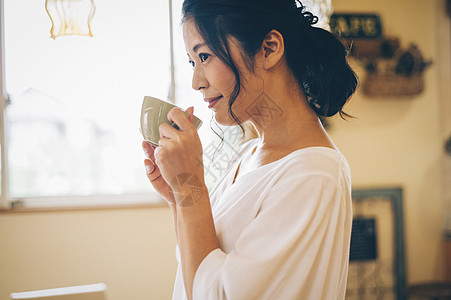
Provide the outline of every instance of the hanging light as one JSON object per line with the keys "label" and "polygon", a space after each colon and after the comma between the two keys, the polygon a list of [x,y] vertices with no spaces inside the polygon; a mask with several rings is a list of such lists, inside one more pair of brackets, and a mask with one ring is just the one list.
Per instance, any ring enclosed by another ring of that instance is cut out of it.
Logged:
{"label": "hanging light", "polygon": [[91,22],[95,12],[95,7],[94,0],[46,0],[45,6],[47,13],[51,19],[52,25],[50,32],[53,39],[60,36],[70,35],[93,36],[91,29]]}

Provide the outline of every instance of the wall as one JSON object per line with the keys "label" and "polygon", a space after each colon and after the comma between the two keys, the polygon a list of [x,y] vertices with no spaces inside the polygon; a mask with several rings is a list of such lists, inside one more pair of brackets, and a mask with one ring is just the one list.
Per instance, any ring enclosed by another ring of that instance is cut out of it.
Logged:
{"label": "wall", "polygon": [[134,299],[139,300],[170,299],[176,270],[175,249],[175,241],[172,224],[172,217],[168,208],[150,208],[118,209],[81,211],[4,213],[0,214],[0,300],[9,299],[9,293],[13,292],[104,282],[108,288],[110,300]]}
{"label": "wall", "polygon": [[[441,179],[442,142],[445,135],[451,132],[449,117],[450,108],[449,77],[449,31],[438,29],[438,24],[449,29],[449,19],[444,19],[444,0],[432,0],[427,2],[416,0],[381,0],[377,1],[347,0],[333,0],[336,11],[359,12],[380,12],[386,33],[401,37],[402,43],[416,42],[426,58],[434,59],[434,64],[426,73],[426,88],[423,94],[412,99],[370,99],[358,92],[347,111],[358,118],[346,122],[334,119],[332,135],[340,149],[348,158],[352,169],[354,187],[400,186],[404,188],[408,281],[413,282],[443,278],[442,220],[445,206],[442,200],[443,183]],[[130,299],[170,299],[176,265],[174,254],[175,242],[169,210],[164,207],[81,211],[16,213],[0,213],[0,300],[7,299],[9,292],[99,282],[105,282],[110,289],[111,300]],[[448,44],[443,45],[442,36],[448,39]]]}
{"label": "wall", "polygon": [[[449,77],[450,63],[449,36],[445,39],[439,39],[438,19],[442,20],[441,26],[449,29],[449,19],[445,18],[444,1],[399,1],[386,0],[372,1],[350,0],[333,0],[335,12],[363,12],[380,13],[385,34],[399,37],[403,46],[407,47],[410,42],[416,43],[426,59],[433,59],[434,65],[425,72],[425,90],[421,95],[408,99],[392,99],[370,98],[358,92],[346,110],[356,118],[345,122],[335,118],[332,127],[332,137],[343,153],[347,156],[352,170],[354,187],[370,187],[401,186],[404,190],[404,204],[407,275],[408,282],[414,282],[444,278],[442,237],[444,212],[442,175],[443,143],[447,124],[450,117],[450,108]],[[355,60],[360,80],[364,80],[364,72]],[[444,56],[439,50],[447,51]]]}

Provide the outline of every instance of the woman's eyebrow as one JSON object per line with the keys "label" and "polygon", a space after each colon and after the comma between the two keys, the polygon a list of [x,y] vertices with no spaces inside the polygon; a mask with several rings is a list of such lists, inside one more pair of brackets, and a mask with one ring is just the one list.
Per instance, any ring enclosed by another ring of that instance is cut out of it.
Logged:
{"label": "woman's eyebrow", "polygon": [[194,46],[193,48],[193,52],[196,53],[200,47],[204,46],[207,44],[204,42],[202,43],[200,43]]}

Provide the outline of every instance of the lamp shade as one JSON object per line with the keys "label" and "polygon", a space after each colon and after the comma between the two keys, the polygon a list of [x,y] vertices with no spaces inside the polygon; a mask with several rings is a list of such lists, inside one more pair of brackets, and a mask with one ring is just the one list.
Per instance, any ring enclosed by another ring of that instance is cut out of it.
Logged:
{"label": "lamp shade", "polygon": [[70,35],[93,36],[91,29],[91,22],[95,12],[95,7],[94,0],[46,0],[46,10],[51,20],[52,24],[50,32],[53,39],[60,36]]}

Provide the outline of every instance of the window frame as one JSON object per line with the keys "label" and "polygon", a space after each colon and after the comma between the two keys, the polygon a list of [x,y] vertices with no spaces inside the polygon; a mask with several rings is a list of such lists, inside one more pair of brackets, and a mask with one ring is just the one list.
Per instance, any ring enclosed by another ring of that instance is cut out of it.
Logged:
{"label": "window frame", "polygon": [[6,140],[5,135],[5,127],[6,123],[5,120],[5,109],[7,105],[8,99],[4,89],[5,85],[4,75],[5,71],[4,66],[4,32],[3,34],[4,26],[4,7],[3,0],[0,0],[0,152],[1,184],[0,209],[9,209],[11,206],[11,202],[8,198],[8,194],[7,187],[8,189],[7,178],[7,157],[5,144]]}
{"label": "window frame", "polygon": [[[8,124],[5,119],[6,114],[5,112],[9,102],[9,98],[6,92],[5,86],[5,50],[4,27],[4,0],[0,0],[0,152],[1,186],[0,197],[0,211],[34,211],[90,209],[108,208],[146,206],[157,207],[166,206],[164,199],[157,192],[153,192],[138,194],[116,194],[94,195],[66,196],[31,197],[17,198],[11,198],[8,192],[8,161],[7,144],[8,140],[6,126]],[[167,0],[169,5],[170,58],[170,66],[171,82],[168,97],[171,101],[175,102],[175,80],[173,29],[173,19],[172,0]],[[143,177],[145,175],[143,166]]]}

